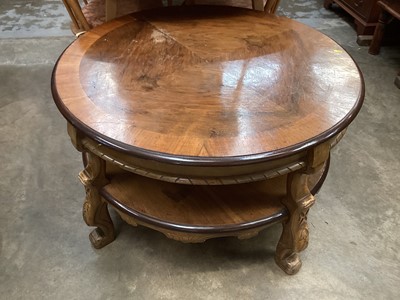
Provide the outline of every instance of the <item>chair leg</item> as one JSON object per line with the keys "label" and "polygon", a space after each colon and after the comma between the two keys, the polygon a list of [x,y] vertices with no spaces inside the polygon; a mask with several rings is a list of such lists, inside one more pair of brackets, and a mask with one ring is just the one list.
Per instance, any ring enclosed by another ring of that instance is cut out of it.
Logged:
{"label": "chair leg", "polygon": [[280,0],[276,0],[273,7],[271,7],[271,9],[270,13],[275,13],[277,9],[280,2]]}
{"label": "chair leg", "polygon": [[83,207],[83,218],[88,226],[94,226],[98,227],[90,233],[89,238],[94,248],[99,249],[112,242],[115,238],[114,226],[109,214],[106,202],[102,198],[100,194],[100,189],[108,182],[105,173],[105,163],[102,159],[89,152],[85,153],[86,164],[85,169],[79,173],[79,178],[85,187],[86,195]]}
{"label": "chair leg", "polygon": [[66,0],[63,0],[64,5],[70,17],[74,27],[78,29],[80,28],[80,27],[76,18],[74,14]]}
{"label": "chair leg", "polygon": [[[268,13],[274,14],[280,2],[280,0],[267,0],[263,9],[260,10],[264,10],[267,14]],[[261,1],[261,5],[263,2],[264,1]],[[253,8],[256,9],[258,8],[254,8],[254,6],[253,5]],[[253,2],[254,4],[254,1]]]}
{"label": "chair leg", "polygon": [[[262,0],[252,0],[252,6],[254,10],[256,10],[263,11],[264,9],[264,1]],[[268,1],[267,2],[268,4]]]}
{"label": "chair leg", "polygon": [[91,27],[87,21],[86,18],[82,12],[80,5],[78,1],[79,0],[66,0],[66,2],[70,8],[79,24],[80,25],[79,28],[86,31],[91,29]]}
{"label": "chair leg", "polygon": [[379,54],[382,40],[384,33],[386,25],[390,20],[391,16],[387,11],[383,10],[382,10],[374,33],[372,42],[369,49],[369,53],[373,55],[375,55]]}

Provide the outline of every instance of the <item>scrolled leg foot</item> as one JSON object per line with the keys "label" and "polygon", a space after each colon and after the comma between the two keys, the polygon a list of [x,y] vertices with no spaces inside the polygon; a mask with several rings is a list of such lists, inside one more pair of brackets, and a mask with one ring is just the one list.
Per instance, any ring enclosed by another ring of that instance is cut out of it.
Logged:
{"label": "scrolled leg foot", "polygon": [[115,238],[114,234],[106,234],[100,229],[102,228],[95,228],[89,235],[89,239],[92,245],[95,249],[99,249],[102,248],[112,242]]}
{"label": "scrolled leg foot", "polygon": [[107,208],[107,204],[103,202],[97,209],[94,217],[91,223],[92,224],[88,224],[88,218],[84,215],[84,219],[89,226],[99,226],[89,234],[89,239],[91,243],[94,248],[99,249],[107,245],[112,242],[115,238],[114,227]]}
{"label": "scrolled leg foot", "polygon": [[301,259],[300,258],[298,254],[294,252],[290,252],[292,253],[288,253],[282,257],[281,256],[277,254],[275,257],[275,261],[278,266],[287,274],[289,275],[293,275],[297,273],[300,269],[302,265]]}
{"label": "scrolled leg foot", "polygon": [[307,221],[307,216],[309,209],[313,204],[315,200],[308,188],[307,183],[307,175],[300,172],[296,172],[288,176],[288,194],[283,202],[290,212],[290,219],[283,224],[283,231],[277,246],[275,260],[279,267],[285,272],[290,275],[297,273],[300,269],[302,265],[301,260],[298,254],[300,252],[307,248],[309,236]]}
{"label": "scrolled leg foot", "polygon": [[[276,250],[275,260],[277,264],[283,271],[289,275],[294,275],[300,270],[302,263],[298,253],[306,249],[308,245],[309,234],[308,230],[307,219],[308,208],[300,205],[297,212],[294,211],[291,218],[283,225],[283,231]],[[311,205],[314,201],[313,197],[304,203]]]}
{"label": "scrolled leg foot", "polygon": [[325,164],[329,156],[330,144],[326,143],[318,146],[308,152],[307,165],[305,169],[299,170],[289,174],[287,181],[287,193],[282,202],[288,210],[290,216],[288,220],[283,223],[283,231],[277,246],[275,260],[278,266],[285,272],[290,275],[296,274],[300,270],[302,263],[298,253],[306,249],[308,245],[309,237],[309,231],[307,221],[307,217],[310,207],[314,204],[315,199],[310,190],[308,184],[308,176],[315,173],[319,168]]}
{"label": "scrolled leg foot", "polygon": [[85,187],[86,192],[86,196],[83,208],[83,218],[88,226],[94,226],[98,227],[89,234],[89,239],[94,248],[98,249],[103,247],[115,240],[114,227],[108,211],[107,204],[102,198],[100,194],[100,190],[107,182],[105,175],[105,162],[98,157],[86,151],[85,156],[87,159],[85,168],[79,175],[80,180]]}

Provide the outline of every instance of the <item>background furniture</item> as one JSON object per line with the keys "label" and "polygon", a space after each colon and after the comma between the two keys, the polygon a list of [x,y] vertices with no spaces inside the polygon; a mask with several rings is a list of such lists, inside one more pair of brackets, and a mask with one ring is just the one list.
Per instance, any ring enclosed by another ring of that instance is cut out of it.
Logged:
{"label": "background furniture", "polygon": [[328,171],[330,150],[340,139],[361,108],[364,95],[364,84],[356,64],[342,48],[328,37],[296,21],[252,10],[228,7],[181,6],[141,12],[106,23],[83,35],[62,54],[53,72],[52,91],[55,103],[68,122],[68,132],[76,149],[84,153],[85,167],[79,176],[87,191],[82,215],[88,225],[97,227],[89,236],[94,247],[100,248],[115,240],[114,227],[106,206],[112,205],[125,221],[133,225],[142,225],[160,231],[170,238],[185,242],[201,242],[211,238],[226,236],[252,237],[267,226],[282,222],[283,230],[274,255],[277,263],[288,274],[295,274],[301,267],[299,253],[308,246],[307,213],[315,201],[314,195],[322,184]]}
{"label": "background furniture", "polygon": [[[392,0],[385,0],[383,1],[378,1],[378,5],[380,6],[381,10],[379,18],[379,22],[376,27],[372,42],[369,49],[369,53],[373,55],[379,54],[382,40],[385,31],[385,27],[392,18],[396,18],[400,20],[400,1]],[[396,76],[395,82],[396,86],[400,88],[400,71],[397,77]]]}
{"label": "background furniture", "polygon": [[376,26],[379,14],[379,10],[377,4],[377,0],[324,0],[324,6],[327,10],[332,6],[333,2],[339,6],[352,16],[355,20],[357,35],[372,35]]}

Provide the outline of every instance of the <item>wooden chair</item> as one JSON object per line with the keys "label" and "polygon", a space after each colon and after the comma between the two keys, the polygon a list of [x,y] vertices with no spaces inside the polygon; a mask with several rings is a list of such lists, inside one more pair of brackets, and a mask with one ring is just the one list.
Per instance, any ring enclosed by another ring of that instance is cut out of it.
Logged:
{"label": "wooden chair", "polygon": [[[71,19],[71,29],[74,34],[78,36],[86,31],[118,16],[141,10],[163,6],[163,0],[83,0],[83,5],[80,4],[79,0],[63,0],[63,2]],[[269,13],[275,13],[275,12],[280,0],[188,0],[181,2],[188,5],[207,4],[246,7],[258,10],[263,10]],[[173,0],[168,0],[166,5],[173,5]]]}
{"label": "wooden chair", "polygon": [[[107,20],[110,20],[118,16],[145,9],[154,8],[163,6],[162,0],[83,0],[83,5],[80,4],[79,0],[62,0],[71,19],[71,30],[77,36],[103,23]],[[168,0],[168,4],[172,4],[172,0]]]}
{"label": "wooden chair", "polygon": [[[373,55],[379,54],[382,40],[384,33],[386,25],[394,18],[400,19],[400,0],[384,0],[382,1],[378,1],[378,4],[381,8],[380,17],[379,15],[378,25],[376,26],[372,42],[369,49],[369,53]],[[400,88],[400,71],[395,79],[395,83],[398,88]]]}

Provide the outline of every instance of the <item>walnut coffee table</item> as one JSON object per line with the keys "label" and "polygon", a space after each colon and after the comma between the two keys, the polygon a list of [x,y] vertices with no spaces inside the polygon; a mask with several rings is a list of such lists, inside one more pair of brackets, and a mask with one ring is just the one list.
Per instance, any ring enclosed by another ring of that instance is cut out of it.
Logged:
{"label": "walnut coffee table", "polygon": [[68,122],[68,132],[75,147],[83,153],[85,168],[79,176],[87,191],[83,211],[84,219],[88,225],[98,227],[89,235],[94,248],[101,248],[115,239],[114,230],[107,208],[110,204],[129,224],[146,226],[164,233],[167,237],[186,242],[201,242],[210,238],[226,236],[251,237],[272,224],[283,223],[283,231],[276,250],[276,263],[288,274],[295,274],[302,265],[298,253],[306,248],[308,241],[307,212],[314,202],[314,195],[322,184],[328,170],[330,150],[339,140],[360,109],[364,96],[363,80],[356,64],[342,48],[323,34],[290,19],[239,8],[197,6],[193,7],[175,7],[138,13],[115,20],[96,28],[74,41],[60,57],[52,76],[52,90],[55,103]]}

